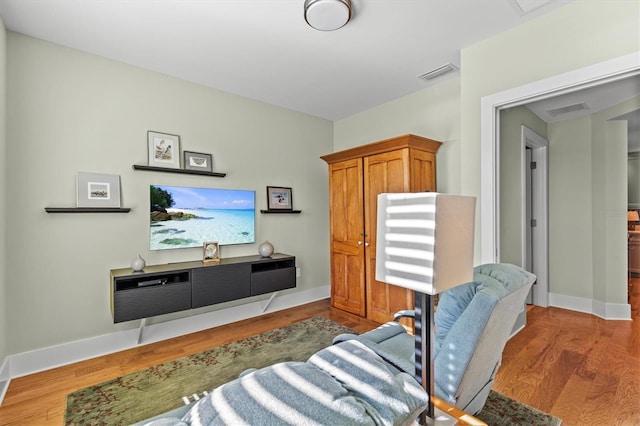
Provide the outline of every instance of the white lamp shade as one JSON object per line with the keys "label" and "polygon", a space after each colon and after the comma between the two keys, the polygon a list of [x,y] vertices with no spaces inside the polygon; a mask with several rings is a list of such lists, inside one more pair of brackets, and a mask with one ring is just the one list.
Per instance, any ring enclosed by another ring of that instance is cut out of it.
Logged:
{"label": "white lamp shade", "polygon": [[376,280],[432,295],[473,280],[473,258],[475,211],[475,197],[432,193],[384,193],[378,195],[378,207],[376,247]]}

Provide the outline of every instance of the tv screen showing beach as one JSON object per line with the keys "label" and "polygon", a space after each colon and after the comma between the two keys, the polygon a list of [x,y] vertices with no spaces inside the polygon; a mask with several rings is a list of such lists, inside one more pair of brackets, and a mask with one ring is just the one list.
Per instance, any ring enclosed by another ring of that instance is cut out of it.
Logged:
{"label": "tv screen showing beach", "polygon": [[217,242],[221,245],[255,243],[255,191],[150,185],[150,249],[155,250],[197,247],[202,247],[204,242]]}

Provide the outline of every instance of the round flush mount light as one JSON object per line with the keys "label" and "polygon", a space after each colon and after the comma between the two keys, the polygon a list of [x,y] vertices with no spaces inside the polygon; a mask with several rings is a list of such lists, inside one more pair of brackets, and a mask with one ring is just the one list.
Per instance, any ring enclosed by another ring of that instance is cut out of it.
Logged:
{"label": "round flush mount light", "polygon": [[304,7],[305,20],[312,28],[322,31],[331,31],[336,30],[344,26],[349,20],[351,16],[351,4],[350,0],[305,0]]}

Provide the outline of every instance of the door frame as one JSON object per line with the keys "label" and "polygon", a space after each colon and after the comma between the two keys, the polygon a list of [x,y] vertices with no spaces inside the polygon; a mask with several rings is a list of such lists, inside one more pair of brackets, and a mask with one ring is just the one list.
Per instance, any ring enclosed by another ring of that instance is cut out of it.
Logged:
{"label": "door frame", "polygon": [[527,221],[526,208],[527,181],[526,177],[528,166],[526,159],[526,151],[527,147],[531,148],[531,161],[537,163],[535,177],[532,183],[533,190],[532,192],[533,216],[537,223],[532,230],[532,240],[536,242],[533,246],[533,260],[532,271],[537,277],[536,284],[532,287],[533,297],[532,303],[537,306],[548,307],[548,301],[548,141],[523,124],[521,130],[521,168],[522,172],[521,181],[522,186],[521,193],[522,209],[521,236],[522,246],[522,266],[526,265],[527,247],[526,233],[530,225]]}
{"label": "door frame", "polygon": [[480,211],[480,263],[492,263],[499,262],[499,156],[499,114],[500,110],[567,93],[619,80],[640,74],[640,55],[636,52],[630,54],[572,71],[490,95],[481,98],[480,161],[481,166]]}

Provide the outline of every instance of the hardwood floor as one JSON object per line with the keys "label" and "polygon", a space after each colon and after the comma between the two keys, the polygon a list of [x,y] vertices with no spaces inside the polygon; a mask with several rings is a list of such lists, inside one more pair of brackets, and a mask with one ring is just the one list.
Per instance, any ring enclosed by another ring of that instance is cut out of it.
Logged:
{"label": "hardwood floor", "polygon": [[316,316],[323,316],[345,325],[359,332],[364,332],[376,327],[376,323],[330,308],[328,300],[305,305],[284,311],[269,313],[258,318],[249,319],[172,339],[167,341],[146,345],[39,373],[12,380],[0,409],[0,425],[62,425],[64,421],[64,413],[67,393],[112,379],[117,377],[236,340]]}
{"label": "hardwood floor", "polygon": [[[529,308],[528,326],[508,343],[494,389],[515,399],[562,418],[564,425],[640,425],[640,278],[633,287],[633,321],[606,321],[590,315],[554,308]],[[327,300],[294,308],[176,338],[165,342],[151,344],[12,380],[0,410],[0,425],[63,425],[66,395],[76,390],[212,347],[308,318],[322,315],[362,333],[373,328],[378,324],[331,308]]]}
{"label": "hardwood floor", "polygon": [[564,426],[603,425],[640,425],[640,279],[633,279],[630,301],[632,306],[632,321],[609,321],[587,314],[555,308],[529,307],[526,327],[509,341],[503,354],[503,362],[496,379],[493,389],[515,399],[561,418]]}

